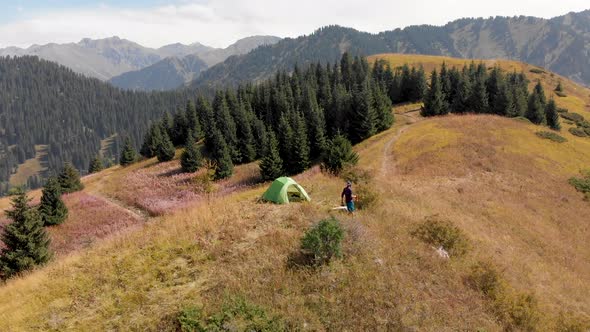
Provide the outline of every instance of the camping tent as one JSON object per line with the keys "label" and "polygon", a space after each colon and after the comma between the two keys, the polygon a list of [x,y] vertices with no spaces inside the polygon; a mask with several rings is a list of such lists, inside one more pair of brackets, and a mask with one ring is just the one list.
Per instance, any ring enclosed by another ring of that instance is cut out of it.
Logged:
{"label": "camping tent", "polygon": [[309,197],[305,190],[296,182],[292,179],[288,177],[282,177],[275,180],[264,194],[262,198],[263,200],[273,202],[279,204],[287,204],[291,202],[310,201]]}

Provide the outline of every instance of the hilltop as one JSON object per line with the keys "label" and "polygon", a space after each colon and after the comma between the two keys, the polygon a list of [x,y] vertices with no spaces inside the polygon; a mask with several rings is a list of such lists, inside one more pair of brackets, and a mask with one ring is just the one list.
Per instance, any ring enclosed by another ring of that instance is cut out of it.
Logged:
{"label": "hilltop", "polygon": [[482,58],[489,59],[498,58],[516,60],[547,68],[582,84],[590,85],[590,61],[587,55],[587,46],[590,42],[590,10],[548,19],[521,16],[517,17],[466,18],[450,22],[443,26],[421,25],[372,34],[345,27],[331,26],[322,28],[309,35],[296,38],[287,38],[274,45],[260,48],[244,56],[232,57],[208,70],[193,82],[193,86],[234,85],[238,83],[267,78],[279,69],[290,69],[296,63],[302,66],[318,61],[335,63],[345,51],[354,54],[371,55],[381,53],[395,53],[441,55],[459,58]]}
{"label": "hilltop", "polygon": [[[0,286],[0,330],[175,330],[179,312],[190,307],[202,308],[208,316],[227,310],[262,310],[266,317],[275,317],[289,329],[316,330],[441,330],[474,330],[497,331],[531,326],[540,331],[590,322],[590,272],[587,217],[590,206],[567,180],[590,165],[590,138],[574,136],[567,131],[572,125],[563,121],[565,144],[539,138],[535,132],[547,129],[519,120],[487,115],[444,116],[425,119],[419,116],[419,104],[395,105],[396,123],[392,128],[355,146],[360,157],[355,188],[365,202],[374,197],[373,205],[357,213],[353,219],[331,211],[338,203],[344,180],[321,172],[317,167],[294,177],[312,196],[312,203],[281,206],[257,202],[268,184],[257,184],[257,163],[239,166],[231,179],[217,183],[212,193],[202,192],[188,176],[177,173],[178,160],[162,164],[149,159],[126,168],[115,167],[85,178],[86,191],[65,198],[74,216],[91,211],[94,220],[117,221],[109,230],[99,222],[84,226],[83,218],[71,217],[63,227],[81,227],[75,232],[57,229],[51,235],[83,234],[88,240],[85,245],[67,248],[48,266]],[[341,220],[346,232],[342,259],[317,269],[292,266],[301,236],[311,225],[332,214]],[[540,78],[548,93],[561,80],[566,97],[555,97],[559,105],[590,119],[590,91],[562,77],[519,62],[494,61],[485,64],[523,71],[532,82]],[[432,247],[412,235],[427,217],[446,220],[457,227],[468,241],[467,253],[442,260]],[[478,262],[495,272],[503,287],[502,296],[493,298],[468,282],[475,276],[472,266]],[[369,60],[384,59],[394,67],[409,63],[422,64],[427,70],[445,63],[462,65],[466,60],[436,57],[383,54]],[[99,204],[110,204],[113,214]]]}

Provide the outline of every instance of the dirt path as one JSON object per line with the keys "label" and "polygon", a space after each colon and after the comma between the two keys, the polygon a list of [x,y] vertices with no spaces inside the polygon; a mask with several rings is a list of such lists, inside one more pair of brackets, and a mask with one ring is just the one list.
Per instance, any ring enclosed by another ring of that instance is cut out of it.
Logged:
{"label": "dirt path", "polygon": [[380,174],[383,178],[387,174],[391,175],[396,173],[395,166],[393,162],[393,157],[391,152],[391,148],[393,145],[406,130],[413,124],[420,121],[417,116],[419,111],[414,110],[406,113],[398,114],[396,115],[405,117],[407,119],[407,123],[399,129],[397,133],[391,138],[387,142],[384,146],[383,151],[381,170]]}

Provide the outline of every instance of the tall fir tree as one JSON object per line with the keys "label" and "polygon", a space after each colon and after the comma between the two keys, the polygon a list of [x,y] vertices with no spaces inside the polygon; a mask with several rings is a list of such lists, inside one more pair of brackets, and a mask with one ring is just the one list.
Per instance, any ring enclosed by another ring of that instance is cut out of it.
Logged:
{"label": "tall fir tree", "polygon": [[225,95],[222,91],[219,91],[215,97],[213,105],[216,127],[216,128],[220,130],[223,136],[232,159],[232,163],[240,163],[242,158],[239,150],[237,146],[238,144],[236,123],[231,115],[229,107],[226,100]]}
{"label": "tall fir tree", "polygon": [[188,134],[189,129],[188,122],[185,112],[178,110],[175,114],[173,118],[173,122],[171,132],[171,136],[170,138],[174,146],[183,146],[186,142]]}
{"label": "tall fir tree", "polygon": [[446,103],[446,99],[444,94],[442,90],[442,85],[436,69],[431,73],[431,80],[430,87],[426,95],[424,102],[424,107],[421,112],[422,116],[434,116],[447,114],[449,110],[449,107]]}
{"label": "tall fir tree", "polygon": [[197,142],[204,137],[202,126],[201,122],[198,115],[195,103],[190,99],[187,103],[185,111],[185,115],[187,123],[187,131],[191,132],[195,141]]}
{"label": "tall fir tree", "polygon": [[159,145],[157,149],[156,155],[159,162],[165,162],[170,161],[174,158],[175,154],[175,148],[171,140],[166,132],[162,132],[162,138]]}
{"label": "tall fir tree", "polygon": [[558,113],[557,111],[557,107],[555,102],[552,98],[548,103],[545,110],[546,114],[546,122],[548,126],[552,129],[557,131],[561,130],[560,118]]}
{"label": "tall fir tree", "polygon": [[294,132],[291,123],[287,114],[283,114],[281,117],[278,128],[279,152],[280,156],[283,161],[285,170],[290,169],[292,158],[293,153],[292,149],[294,142]]}
{"label": "tall fir tree", "polygon": [[127,166],[135,162],[137,158],[137,155],[134,148],[130,138],[126,136],[124,146],[119,159],[119,164],[122,166]]}
{"label": "tall fir tree", "polygon": [[371,91],[370,80],[367,79],[358,90],[353,91],[353,109],[350,117],[351,127],[350,137],[352,142],[356,143],[360,142],[376,133],[377,114],[374,108]]}
{"label": "tall fir tree", "polygon": [[528,106],[525,117],[535,124],[542,124],[546,122],[545,109],[545,98],[544,93],[541,86],[539,81],[532,93],[529,97]]}
{"label": "tall fir tree", "polygon": [[239,151],[240,159],[240,163],[248,163],[254,161],[256,157],[256,149],[252,127],[252,122],[251,120],[253,116],[246,110],[246,103],[240,100],[237,103],[235,111],[235,115],[237,142],[237,148]]}
{"label": "tall fir tree", "polygon": [[158,146],[160,145],[162,137],[162,127],[161,123],[157,122],[151,125],[148,131],[145,135],[143,143],[139,153],[146,158],[152,158],[156,156]]}
{"label": "tall fir tree", "polygon": [[43,225],[48,226],[57,225],[63,223],[66,219],[68,215],[68,210],[65,204],[61,198],[61,190],[58,179],[54,177],[49,177],[42,192],[39,208],[39,212]]}
{"label": "tall fir tree", "polygon": [[470,106],[469,99],[471,95],[472,91],[472,84],[466,68],[464,67],[462,72],[459,77],[458,86],[451,108],[453,113],[465,113],[470,111]]}
{"label": "tall fir tree", "polygon": [[382,84],[378,84],[377,82],[372,85],[373,102],[373,106],[376,112],[377,117],[376,122],[376,128],[378,132],[380,132],[389,129],[392,125],[394,121],[394,117],[392,111],[392,103],[385,91]]}
{"label": "tall fir tree", "polygon": [[188,139],[184,150],[182,154],[180,159],[181,165],[183,172],[190,173],[195,172],[201,167],[202,163],[202,156],[198,145],[195,141],[191,131],[189,132]]}
{"label": "tall fir tree", "polygon": [[222,134],[218,129],[214,128],[212,137],[213,141],[212,146],[216,146],[214,150],[210,151],[212,159],[215,164],[215,172],[214,176],[215,180],[219,180],[231,177],[233,173],[233,168],[234,166],[231,157],[230,151],[224,138]]}
{"label": "tall fir tree", "polygon": [[311,144],[311,158],[318,158],[323,152],[326,145],[326,129],[324,114],[323,110],[319,107],[314,89],[309,82],[304,86],[303,102],[302,106],[306,119],[309,124],[309,129],[308,133]]}
{"label": "tall fir tree", "polygon": [[278,146],[278,142],[276,136],[272,130],[268,130],[268,135],[266,152],[262,159],[260,163],[260,170],[262,179],[265,181],[273,180],[283,175],[284,175],[283,166],[283,161],[280,157]]}
{"label": "tall fir tree", "polygon": [[310,146],[308,138],[306,125],[303,116],[299,114],[295,114],[293,118],[293,140],[290,163],[288,171],[292,174],[297,174],[306,170],[310,165]]}
{"label": "tall fir tree", "polygon": [[78,171],[70,162],[64,164],[63,168],[58,177],[58,179],[61,189],[61,193],[71,193],[82,190],[84,187],[80,179],[80,175]]}
{"label": "tall fir tree", "polygon": [[90,174],[96,173],[101,171],[105,168],[104,167],[103,161],[101,157],[97,155],[91,162],[89,165],[88,172]]}
{"label": "tall fir tree", "polygon": [[481,70],[482,66],[478,64],[478,69],[476,73],[474,83],[472,87],[471,94],[469,98],[469,103],[472,111],[479,114],[485,113],[489,113],[489,104],[488,95],[486,87],[486,81],[485,68],[483,68],[483,73]]}
{"label": "tall fir tree", "polygon": [[50,239],[43,226],[43,223],[37,211],[29,206],[30,199],[26,195],[24,191],[21,191],[11,200],[12,206],[11,210],[6,211],[6,215],[12,222],[5,226],[2,234],[1,239],[5,247],[1,250],[0,259],[0,275],[4,278],[10,278],[21,272],[32,269],[34,266],[46,263],[51,258],[51,254],[49,250]]}

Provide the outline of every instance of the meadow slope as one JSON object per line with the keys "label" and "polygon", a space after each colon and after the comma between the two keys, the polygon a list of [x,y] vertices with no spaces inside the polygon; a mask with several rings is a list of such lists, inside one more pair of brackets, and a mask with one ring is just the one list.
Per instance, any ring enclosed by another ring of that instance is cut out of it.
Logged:
{"label": "meadow slope", "polygon": [[[193,188],[191,182],[176,173],[178,161],[158,166],[152,159],[124,169],[116,167],[85,179],[87,189],[81,194],[97,197],[115,205],[134,219],[139,213],[148,221],[132,227],[53,260],[49,265],[0,286],[0,331],[60,330],[85,331],[123,330],[175,331],[178,311],[193,305],[209,313],[214,313],[237,296],[280,318],[289,329],[317,331],[347,330],[444,331],[468,330],[499,331],[508,329],[506,322],[500,319],[490,300],[467,283],[472,264],[482,261],[494,266],[515,293],[532,294],[538,303],[535,328],[542,331],[557,329],[560,313],[580,322],[590,321],[590,248],[589,203],[566,181],[590,165],[590,138],[578,138],[562,130],[568,142],[560,144],[537,137],[534,133],[542,128],[517,120],[484,115],[448,116],[423,120],[415,110],[421,105],[395,107],[397,121],[394,127],[354,147],[361,157],[355,174],[365,174],[356,188],[366,199],[374,194],[378,197],[370,208],[350,217],[332,212],[331,208],[338,205],[343,179],[321,173],[317,167],[294,177],[312,196],[312,203],[278,206],[258,202],[267,184],[256,184],[255,164],[240,166],[234,179],[217,185],[215,194],[206,195]],[[293,265],[302,235],[311,225],[331,215],[339,217],[346,231],[342,259],[316,270]],[[432,248],[411,234],[430,215],[453,222],[470,241],[467,255],[441,259]],[[559,105],[589,117],[590,91],[562,79],[568,97],[557,99]],[[396,65],[413,60],[434,66],[441,64],[442,58],[383,55]],[[549,88],[561,78],[527,72],[530,78],[539,77]],[[527,65],[498,61],[501,66],[522,66]],[[77,214],[79,204],[68,203]],[[154,201],[162,208],[150,211]],[[178,197],[169,193],[189,190]]]}

